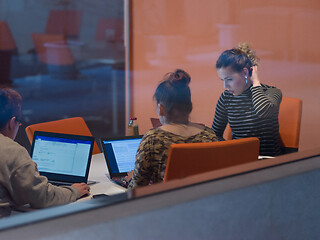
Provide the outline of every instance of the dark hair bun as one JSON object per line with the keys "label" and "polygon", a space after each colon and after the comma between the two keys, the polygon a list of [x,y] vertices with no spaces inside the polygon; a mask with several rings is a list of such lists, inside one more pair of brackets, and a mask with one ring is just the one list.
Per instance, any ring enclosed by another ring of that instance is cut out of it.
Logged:
{"label": "dark hair bun", "polygon": [[158,103],[162,104],[165,110],[167,119],[168,122],[179,123],[184,123],[188,122],[189,115],[192,110],[191,94],[189,86],[191,79],[190,75],[183,70],[178,69],[173,72],[170,72],[164,75],[162,82],[158,86],[155,92],[154,97]]}
{"label": "dark hair bun", "polygon": [[183,70],[179,69],[178,69],[173,72],[169,73],[165,76],[165,80],[166,79],[173,85],[177,85],[181,86],[183,85],[188,86],[191,80],[191,78],[189,74]]}

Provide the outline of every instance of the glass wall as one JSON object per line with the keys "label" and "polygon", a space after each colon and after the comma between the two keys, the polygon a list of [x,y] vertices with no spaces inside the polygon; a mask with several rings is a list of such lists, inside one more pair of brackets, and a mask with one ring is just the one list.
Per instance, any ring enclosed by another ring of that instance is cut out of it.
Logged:
{"label": "glass wall", "polygon": [[[316,28],[320,22],[320,2],[316,0],[271,0],[264,2],[249,0],[236,1],[232,0],[127,0],[130,4],[130,74],[131,78],[130,99],[130,115],[138,118],[139,127],[142,134],[151,127],[150,117],[157,117],[152,97],[157,84],[165,73],[178,68],[184,69],[192,75],[191,83],[192,99],[194,107],[190,120],[211,125],[217,100],[224,89],[222,82],[218,79],[215,68],[215,62],[222,51],[234,46],[239,42],[248,41],[256,51],[261,60],[259,73],[262,83],[275,86],[281,89],[285,97],[295,97],[303,99],[303,110],[300,143],[301,149],[312,148],[320,145],[318,140],[320,115],[318,108],[320,101],[319,89],[320,65],[319,49],[320,35]],[[125,131],[125,114],[123,20],[124,0],[0,0],[0,85],[9,85],[20,92],[24,99],[23,110],[25,125],[75,116],[83,116],[95,136],[122,135]],[[22,142],[25,135],[21,127],[17,140]]]}
{"label": "glass wall", "polygon": [[152,100],[152,96],[158,83],[162,78],[164,74],[177,68],[181,68],[189,72],[192,78],[190,87],[192,92],[193,110],[191,117],[192,121],[205,123],[209,127],[212,123],[216,104],[220,95],[224,89],[222,81],[218,78],[215,67],[216,61],[222,51],[234,47],[240,42],[248,42],[257,53],[260,58],[259,75],[262,83],[280,88],[284,97],[295,97],[303,100],[303,110],[300,141],[300,149],[314,148],[320,146],[319,136],[320,132],[318,125],[320,121],[320,97],[318,93],[320,89],[320,50],[319,46],[320,38],[320,33],[317,27],[320,23],[320,2],[316,0],[273,0],[265,1],[243,0],[203,0],[199,1],[189,0],[131,0],[131,47],[132,91],[131,114],[137,117],[140,124],[140,129],[144,132],[151,127],[150,117],[157,117],[155,105]]}
{"label": "glass wall", "polygon": [[125,117],[124,102],[124,46],[123,15],[124,9],[123,2],[118,0],[24,0],[0,0],[0,85],[11,87],[19,92],[23,98],[23,118],[25,122],[18,134],[17,141],[28,147],[24,131],[24,127],[31,124],[71,117],[80,116],[84,118],[94,136],[98,137],[124,134]]}

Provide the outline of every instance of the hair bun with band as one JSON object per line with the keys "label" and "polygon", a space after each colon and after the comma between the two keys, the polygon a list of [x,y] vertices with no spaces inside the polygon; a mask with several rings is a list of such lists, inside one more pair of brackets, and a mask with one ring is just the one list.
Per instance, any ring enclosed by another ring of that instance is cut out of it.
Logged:
{"label": "hair bun with band", "polygon": [[259,60],[260,60],[257,56],[255,51],[252,49],[251,48],[248,43],[244,42],[240,43],[239,42],[237,49],[238,50],[247,55],[250,60],[251,61],[253,66],[258,66],[259,64]]}
{"label": "hair bun with band", "polygon": [[180,69],[176,69],[175,71],[165,74],[162,81],[158,86],[156,90],[153,98],[157,100],[157,104],[161,104],[164,108],[166,112],[166,122],[181,123],[186,124],[188,121],[189,115],[192,110],[191,93],[189,86],[191,79],[190,75],[185,71]]}
{"label": "hair bun with band", "polygon": [[179,85],[179,86],[183,85],[188,86],[191,80],[191,79],[190,75],[183,70],[179,69],[176,69],[174,72],[168,73],[168,75],[164,77],[173,85]]}

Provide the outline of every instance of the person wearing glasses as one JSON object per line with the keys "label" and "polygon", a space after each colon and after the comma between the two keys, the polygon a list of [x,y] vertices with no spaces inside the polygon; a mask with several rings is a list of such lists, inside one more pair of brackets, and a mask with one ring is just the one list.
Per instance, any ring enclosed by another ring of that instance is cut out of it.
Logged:
{"label": "person wearing glasses", "polygon": [[21,107],[22,99],[19,93],[10,89],[0,89],[0,166],[0,217],[9,216],[14,208],[29,204],[31,208],[42,208],[62,204],[73,202],[82,196],[88,194],[90,189],[88,185],[84,183],[78,183],[71,186],[62,186],[60,187],[50,184],[45,176],[40,176],[35,162],[33,162],[27,150],[23,147],[14,141],[21,123]]}
{"label": "person wearing glasses", "polygon": [[255,53],[247,43],[241,43],[237,48],[233,48],[225,51],[221,54],[216,63],[216,67],[219,78],[223,81],[226,90],[221,94],[217,104],[212,128],[216,133],[219,140],[223,140],[223,133],[228,122],[232,131],[232,138],[235,139],[250,137],[258,137],[260,141],[260,155],[267,156],[275,156],[281,154],[278,117],[279,113],[279,108],[282,98],[281,90],[275,87],[266,85],[261,83],[258,74],[258,59]]}

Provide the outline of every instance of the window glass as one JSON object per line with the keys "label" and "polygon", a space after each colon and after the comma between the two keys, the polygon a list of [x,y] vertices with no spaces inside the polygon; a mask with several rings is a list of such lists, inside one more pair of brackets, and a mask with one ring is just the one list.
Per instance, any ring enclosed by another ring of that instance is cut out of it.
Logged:
{"label": "window glass", "polygon": [[0,0],[0,85],[11,87],[19,92],[23,98],[23,115],[24,123],[17,136],[17,141],[28,146],[24,131],[25,126],[36,123],[78,116],[83,117],[95,137],[124,134],[124,62],[123,1],[113,0],[104,1],[100,0]]}
{"label": "window glass", "polygon": [[131,2],[131,39],[132,85],[131,114],[139,120],[139,129],[141,133],[152,127],[150,117],[158,117],[152,97],[157,85],[165,73],[181,68],[189,73],[192,79],[190,84],[193,106],[190,120],[211,126],[214,117],[215,107],[220,95],[224,90],[223,82],[219,80],[215,66],[217,59],[223,51],[237,46],[238,42],[248,42],[256,52],[261,61],[258,71],[261,83],[281,89],[284,97],[302,98],[303,108],[299,149],[316,148],[318,144],[320,113],[318,106],[320,102],[319,88],[320,68],[320,32],[317,27],[320,23],[320,0],[271,0],[267,1],[245,0],[203,0],[199,1],[191,0],[136,0]]}

